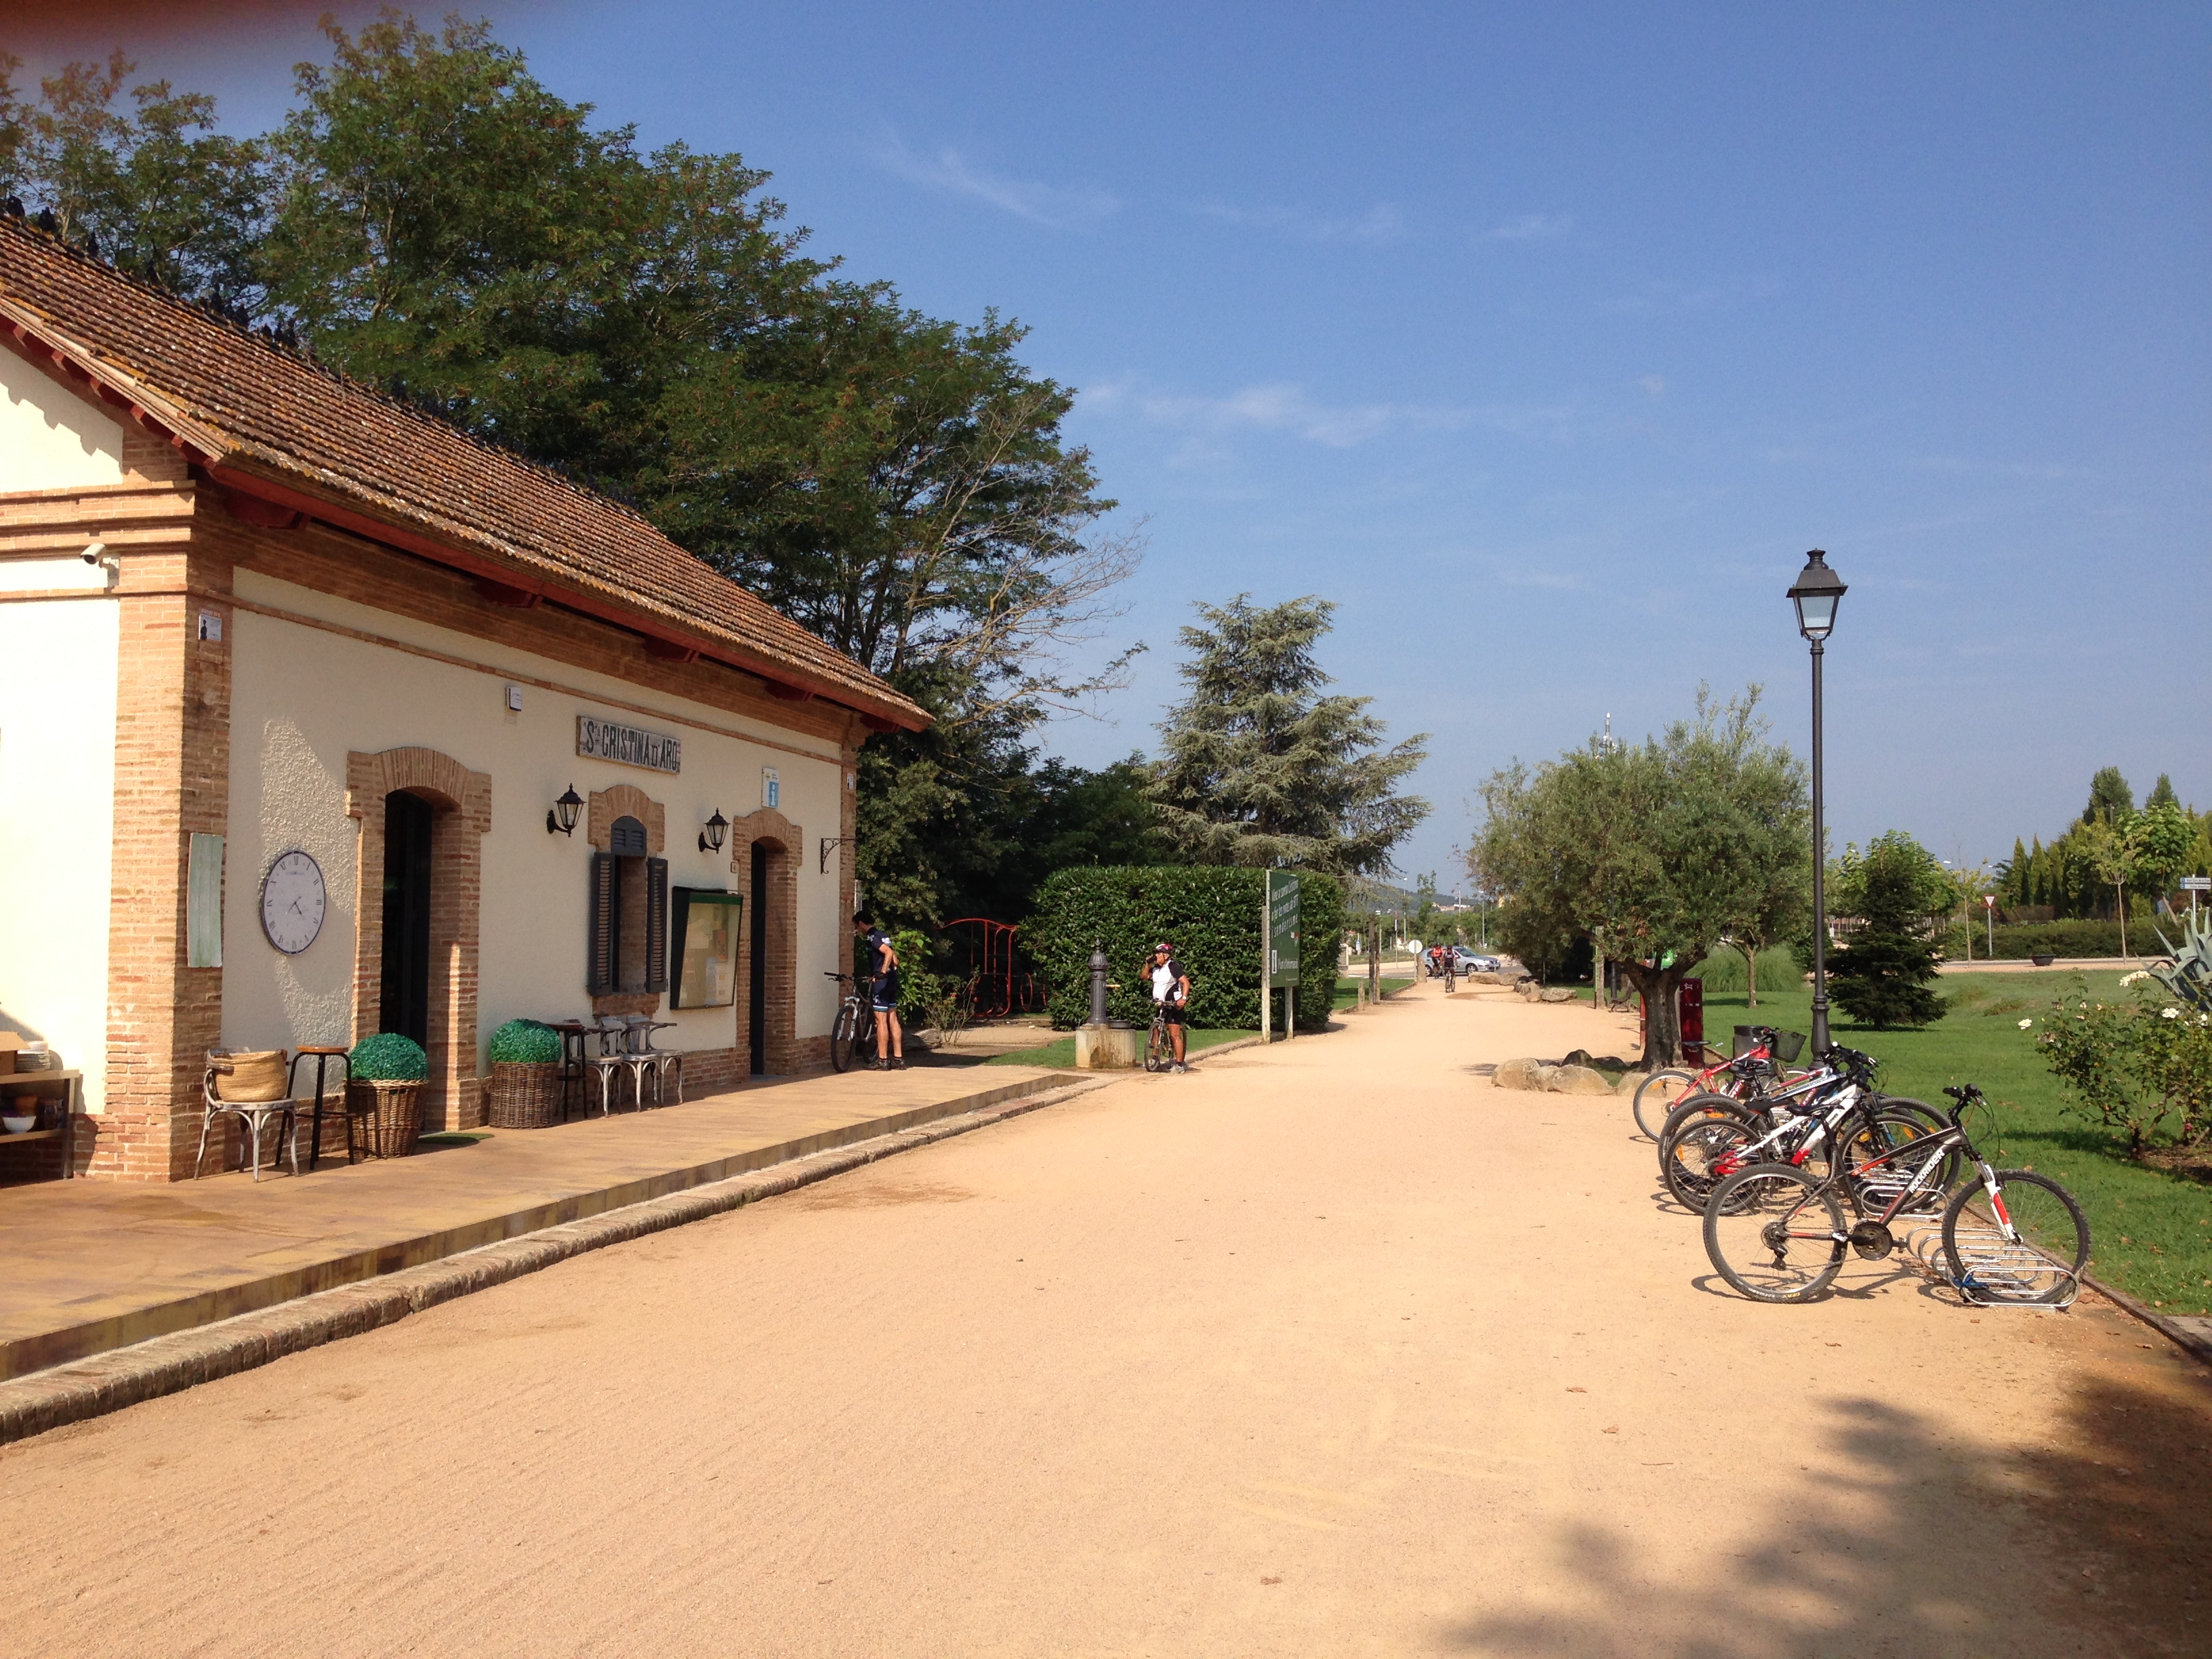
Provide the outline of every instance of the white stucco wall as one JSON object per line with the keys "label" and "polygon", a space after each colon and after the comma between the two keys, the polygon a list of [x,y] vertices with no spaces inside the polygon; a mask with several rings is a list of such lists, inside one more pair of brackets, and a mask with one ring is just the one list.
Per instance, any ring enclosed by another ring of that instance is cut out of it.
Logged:
{"label": "white stucco wall", "polygon": [[114,755],[120,610],[112,599],[91,599],[0,604],[0,1025],[49,1042],[66,1065],[84,1073],[84,1103],[96,1111],[104,1104],[111,853],[114,819]]}
{"label": "white stucco wall", "polygon": [[123,477],[121,425],[97,405],[79,398],[9,350],[0,350],[0,492],[46,489],[120,483]]}
{"label": "white stucco wall", "polygon": [[[224,980],[224,1039],[252,1048],[347,1039],[356,922],[356,821],[344,816],[346,754],[418,744],[492,776],[492,829],[483,840],[479,975],[479,1046],[507,1018],[586,1017],[586,899],[589,851],[581,823],[574,837],[547,834],[546,809],[572,783],[580,795],[628,782],[664,804],[672,885],[733,887],[729,848],[714,855],[697,851],[699,828],[716,809],[732,820],[760,808],[763,767],[779,770],[782,812],[805,832],[798,859],[798,1036],[825,1035],[835,1012],[835,985],[820,975],[841,963],[836,867],[823,874],[812,851],[819,836],[837,835],[843,777],[835,745],[240,569],[234,586],[240,599],[480,665],[463,666],[242,609],[234,614],[231,786]],[[289,958],[269,945],[258,921],[259,884],[273,860],[295,847],[311,852],[324,869],[331,905],[322,933],[307,951]],[[574,723],[581,713],[680,737],[684,767],[677,775],[577,757]],[[741,1009],[665,1012],[678,1028],[659,1035],[664,1046],[684,1050],[732,1047]],[[507,709],[506,687],[520,678],[548,682],[567,690],[526,684],[520,714]],[[817,751],[804,756],[749,739],[755,733]],[[626,703],[720,728],[657,721]]]}

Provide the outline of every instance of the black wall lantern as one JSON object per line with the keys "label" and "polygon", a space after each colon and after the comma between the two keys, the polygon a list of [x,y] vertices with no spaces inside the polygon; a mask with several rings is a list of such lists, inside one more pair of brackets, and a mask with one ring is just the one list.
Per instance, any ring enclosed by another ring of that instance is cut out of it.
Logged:
{"label": "black wall lantern", "polygon": [[719,853],[724,846],[729,823],[717,809],[705,824],[698,843],[701,852]]}
{"label": "black wall lantern", "polygon": [[548,833],[572,835],[584,801],[574,791],[573,782],[547,812],[546,827]]}

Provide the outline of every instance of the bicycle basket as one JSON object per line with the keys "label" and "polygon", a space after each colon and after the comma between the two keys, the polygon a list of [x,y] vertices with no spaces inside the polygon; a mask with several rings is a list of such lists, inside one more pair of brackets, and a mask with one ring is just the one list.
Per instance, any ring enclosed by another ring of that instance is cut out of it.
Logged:
{"label": "bicycle basket", "polygon": [[1806,1035],[1801,1032],[1781,1030],[1777,1033],[1778,1040],[1775,1046],[1773,1057],[1781,1063],[1786,1065],[1795,1063],[1803,1050],[1807,1039]]}

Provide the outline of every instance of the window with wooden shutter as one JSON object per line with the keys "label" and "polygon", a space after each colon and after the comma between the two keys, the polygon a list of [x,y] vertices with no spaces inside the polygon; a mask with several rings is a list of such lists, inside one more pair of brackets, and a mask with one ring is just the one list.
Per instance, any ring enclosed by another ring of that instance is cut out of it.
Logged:
{"label": "window with wooden shutter", "polygon": [[620,859],[610,854],[593,853],[589,866],[587,994],[593,995],[611,994],[618,989],[618,944],[620,933]]}
{"label": "window with wooden shutter", "polygon": [[669,864],[665,859],[651,858],[647,860],[645,965],[645,990],[653,993],[665,993],[669,984],[670,915]]}

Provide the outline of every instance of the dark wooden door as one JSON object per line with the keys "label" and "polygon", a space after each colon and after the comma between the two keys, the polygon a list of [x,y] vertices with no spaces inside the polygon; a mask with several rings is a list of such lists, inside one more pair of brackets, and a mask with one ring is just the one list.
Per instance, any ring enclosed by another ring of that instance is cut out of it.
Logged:
{"label": "dark wooden door", "polygon": [[427,801],[404,792],[394,792],[386,798],[380,1026],[382,1030],[404,1035],[427,1048],[430,973],[430,913],[434,810]]}
{"label": "dark wooden door", "polygon": [[769,861],[768,847],[756,842],[750,850],[750,900],[749,907],[748,1039],[750,1074],[766,1075],[766,982],[768,964],[767,890]]}

